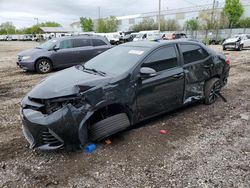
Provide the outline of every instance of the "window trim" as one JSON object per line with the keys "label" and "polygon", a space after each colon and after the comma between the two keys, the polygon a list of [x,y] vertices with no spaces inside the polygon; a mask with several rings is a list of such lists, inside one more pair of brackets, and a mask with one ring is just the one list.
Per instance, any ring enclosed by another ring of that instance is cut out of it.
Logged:
{"label": "window trim", "polygon": [[[73,45],[74,43],[74,48],[80,48],[87,47],[93,47],[93,44],[91,39],[85,38],[74,38],[73,41],[74,41]],[[79,46],[77,47],[76,44],[76,40],[78,40],[79,39],[86,39],[90,41],[90,45],[88,46]]]}
{"label": "window trim", "polygon": [[177,66],[172,68],[167,69],[156,72],[157,73],[159,73],[171,70],[178,68],[182,67],[181,66],[180,62],[180,58],[178,50],[176,46],[176,42],[175,44],[170,44],[161,46],[155,49],[148,54],[142,61],[139,66],[141,69],[142,65],[146,62],[144,61],[148,61],[146,60],[149,59],[151,55],[162,48],[173,47],[176,53],[177,61]]}
{"label": "window trim", "polygon": [[[93,47],[106,46],[108,45],[104,40],[95,38],[93,38],[91,39],[92,45]],[[100,40],[105,44],[103,45],[95,46],[94,44],[94,40]]]}
{"label": "window trim", "polygon": [[[184,68],[188,66],[196,64],[202,62],[207,61],[210,57],[211,59],[211,53],[210,55],[209,51],[207,51],[204,47],[199,44],[183,43],[178,43],[177,45],[179,52],[180,57],[181,59],[181,63]],[[208,56],[204,59],[199,60],[195,61],[194,61],[190,63],[185,64],[184,62],[184,58],[183,53],[181,49],[181,45],[194,45],[198,46],[207,52]]]}
{"label": "window trim", "polygon": [[[75,48],[74,41],[74,39],[67,39],[59,41],[59,46],[60,50],[71,49]],[[72,47],[70,48],[61,48],[60,46],[62,41],[63,42],[68,40],[71,40],[72,42]]]}

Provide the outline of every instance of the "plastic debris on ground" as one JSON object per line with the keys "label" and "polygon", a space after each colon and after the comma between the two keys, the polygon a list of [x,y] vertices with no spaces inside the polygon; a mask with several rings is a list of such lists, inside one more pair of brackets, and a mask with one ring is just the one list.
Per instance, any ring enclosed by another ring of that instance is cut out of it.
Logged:
{"label": "plastic debris on ground", "polygon": [[165,130],[160,130],[160,134],[167,134],[167,131]]}
{"label": "plastic debris on ground", "polygon": [[105,143],[109,145],[113,143],[112,142],[110,139],[106,139],[105,142]]}
{"label": "plastic debris on ground", "polygon": [[84,152],[87,153],[92,153],[96,148],[96,144],[89,144],[84,148]]}

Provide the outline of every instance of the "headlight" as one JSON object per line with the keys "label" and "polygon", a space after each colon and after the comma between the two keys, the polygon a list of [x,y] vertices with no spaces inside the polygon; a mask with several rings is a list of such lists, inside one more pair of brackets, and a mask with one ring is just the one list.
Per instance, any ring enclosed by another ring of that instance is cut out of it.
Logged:
{"label": "headlight", "polygon": [[24,56],[23,55],[22,60],[26,60],[30,58],[30,56]]}

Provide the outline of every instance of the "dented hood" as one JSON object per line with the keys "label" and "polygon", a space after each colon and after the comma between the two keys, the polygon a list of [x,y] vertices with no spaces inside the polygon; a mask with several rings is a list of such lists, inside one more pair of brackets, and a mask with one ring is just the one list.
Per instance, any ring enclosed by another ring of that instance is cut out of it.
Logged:
{"label": "dented hood", "polygon": [[105,76],[105,77],[97,74],[85,72],[81,70],[79,70],[75,67],[71,67],[71,68],[66,69],[56,73],[50,76],[43,80],[37,85],[28,93],[28,97],[39,99],[48,99],[65,96],[76,94],[80,91],[79,85],[80,86],[86,90],[93,87],[106,83],[111,79],[111,77]]}

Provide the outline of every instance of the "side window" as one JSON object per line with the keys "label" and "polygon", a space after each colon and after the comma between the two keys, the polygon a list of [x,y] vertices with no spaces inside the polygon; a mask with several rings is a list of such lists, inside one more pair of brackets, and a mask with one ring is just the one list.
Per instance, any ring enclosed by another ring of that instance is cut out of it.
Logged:
{"label": "side window", "polygon": [[181,43],[180,47],[182,54],[183,52],[184,63],[186,64],[201,60],[207,58],[209,55],[206,50],[205,50],[201,47],[198,45],[182,44]]}
{"label": "side window", "polygon": [[78,47],[82,47],[91,46],[91,42],[90,39],[84,38],[77,38],[79,39],[75,39],[75,45],[73,46]]}
{"label": "side window", "polygon": [[161,71],[172,68],[177,67],[177,55],[174,47],[172,46],[168,46],[170,47],[163,47],[153,52],[147,59],[142,66],[143,67],[148,67],[152,68],[158,72]]}
{"label": "side window", "polygon": [[68,40],[61,41],[59,46],[61,50],[62,49],[73,48],[73,40],[72,39],[68,39]]}
{"label": "side window", "polygon": [[92,40],[93,42],[93,46],[98,46],[107,45],[105,42],[99,39],[94,39]]}
{"label": "side window", "polygon": [[246,35],[247,39],[250,39],[250,35]]}

